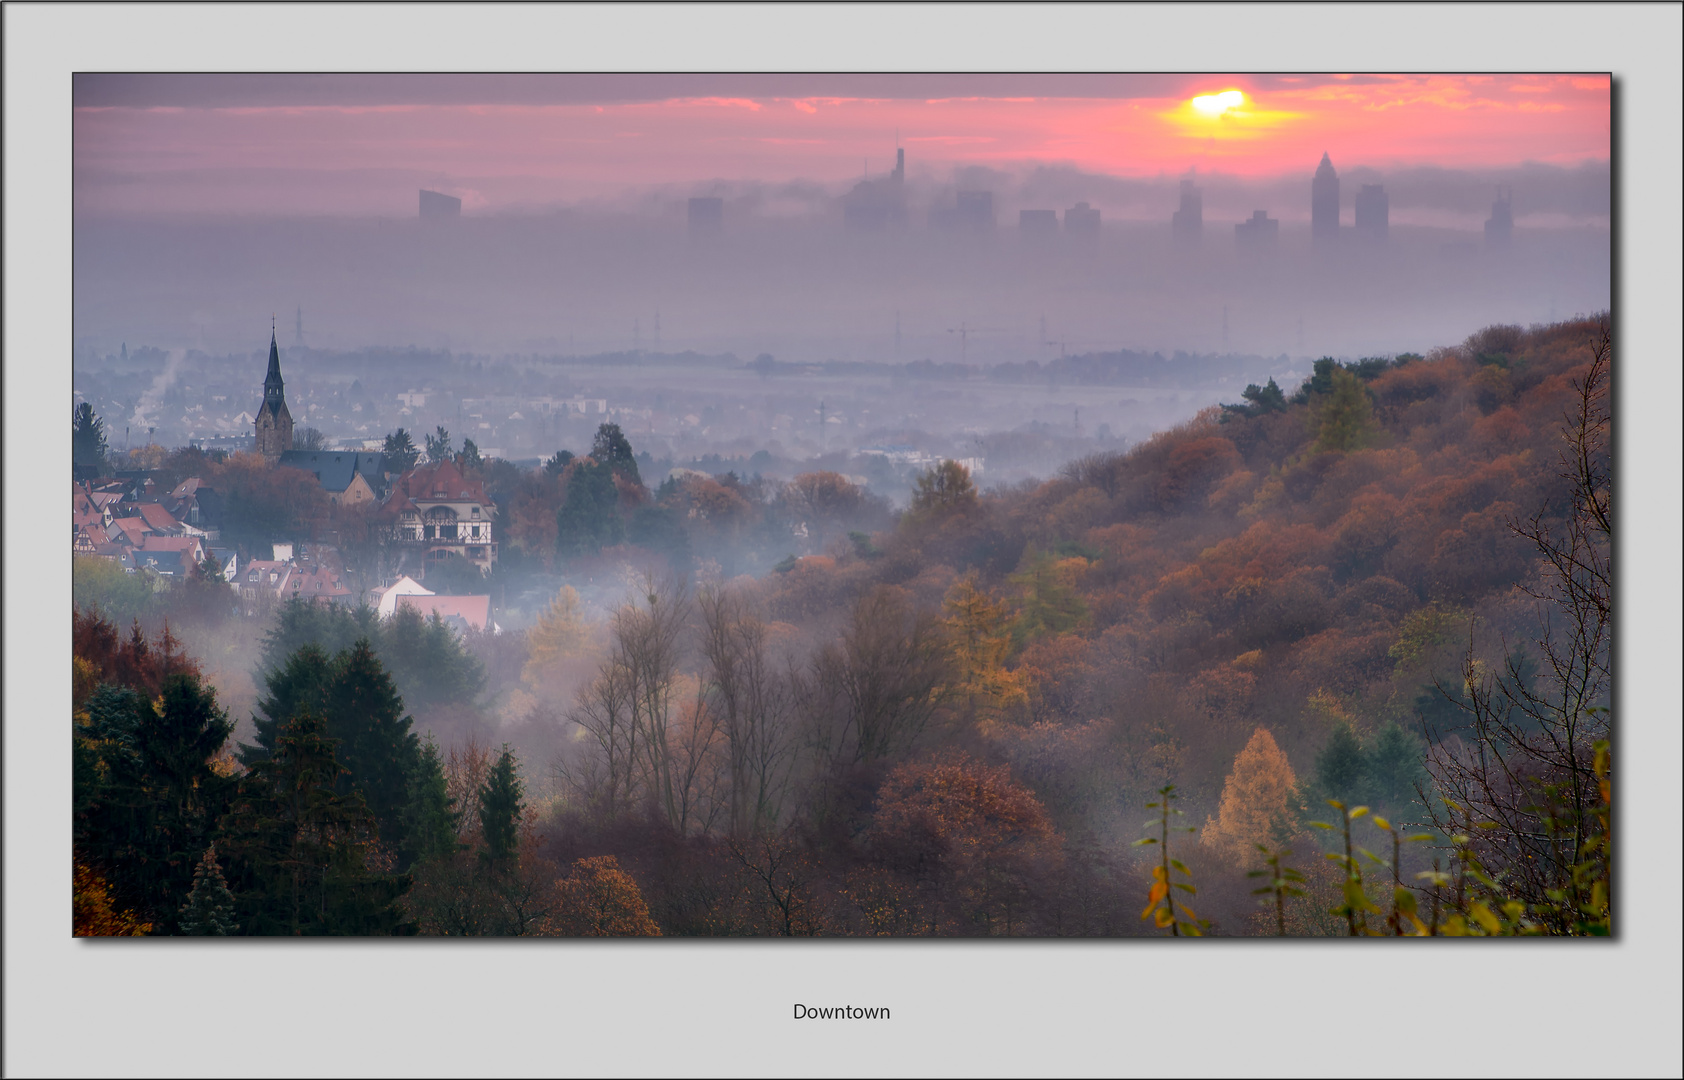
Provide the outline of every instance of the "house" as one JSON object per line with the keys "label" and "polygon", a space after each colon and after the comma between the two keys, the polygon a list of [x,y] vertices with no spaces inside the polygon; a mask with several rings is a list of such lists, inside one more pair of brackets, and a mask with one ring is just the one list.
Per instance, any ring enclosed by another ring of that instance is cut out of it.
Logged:
{"label": "house", "polygon": [[281,465],[300,469],[314,475],[334,505],[354,505],[376,502],[386,495],[386,461],[384,453],[351,451],[295,450],[284,451],[278,460]]}
{"label": "house", "polygon": [[181,565],[183,573],[189,572],[204,561],[204,549],[201,537],[191,536],[166,536],[150,534],[142,537],[142,541],[135,549],[136,560],[144,566],[148,560],[159,563],[161,573],[177,572],[170,566],[171,560]]}
{"label": "house", "polygon": [[278,598],[287,592],[293,570],[290,563],[271,560],[248,560],[238,578],[238,587],[243,599],[254,600],[265,594]]}
{"label": "house", "polygon": [[348,603],[353,593],[344,585],[341,577],[326,567],[318,566],[306,569],[295,567],[288,580],[288,585],[280,594],[295,599],[305,599],[317,602]]}
{"label": "house", "polygon": [[426,566],[455,554],[466,559],[485,573],[497,562],[497,548],[491,523],[496,508],[485,494],[482,480],[466,478],[456,464],[448,459],[411,469],[398,477],[381,507],[388,518],[394,539],[418,557],[423,578]]}
{"label": "house", "polygon": [[400,597],[409,596],[430,597],[436,594],[425,588],[407,575],[402,575],[393,585],[369,591],[368,601],[382,619],[394,614],[396,605]]}
{"label": "house", "polygon": [[459,630],[470,629],[483,632],[489,621],[489,609],[490,599],[489,595],[467,596],[443,596],[433,595],[421,596],[405,594],[397,596],[395,607],[413,608],[426,619],[436,615],[448,624]]}

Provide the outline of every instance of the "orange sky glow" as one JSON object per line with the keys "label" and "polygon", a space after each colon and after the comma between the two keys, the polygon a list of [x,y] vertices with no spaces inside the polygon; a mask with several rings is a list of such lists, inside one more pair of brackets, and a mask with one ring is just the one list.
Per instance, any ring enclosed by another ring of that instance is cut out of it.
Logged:
{"label": "orange sky glow", "polygon": [[[544,181],[557,199],[586,198],[629,185],[693,183],[712,179],[836,183],[890,168],[897,134],[916,175],[945,180],[944,170],[971,164],[1007,169],[1044,163],[1123,177],[1214,172],[1245,178],[1310,172],[1324,150],[1339,164],[1384,169],[1429,165],[1448,168],[1492,168],[1531,162],[1570,165],[1609,158],[1610,88],[1607,76],[1360,75],[1356,76],[1181,77],[1182,92],[1149,96],[1049,96],[1043,75],[1034,95],[946,97],[696,96],[637,101],[480,104],[436,101],[383,104],[101,105],[76,109],[75,162],[87,174],[136,176],[248,170],[406,170],[438,175],[438,183],[517,177]],[[1244,101],[1221,110],[1195,108],[1193,97],[1238,90]]]}

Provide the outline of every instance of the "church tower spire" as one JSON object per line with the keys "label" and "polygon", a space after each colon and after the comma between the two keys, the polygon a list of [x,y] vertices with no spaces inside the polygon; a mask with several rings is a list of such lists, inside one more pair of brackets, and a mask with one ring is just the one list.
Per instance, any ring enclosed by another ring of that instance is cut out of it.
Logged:
{"label": "church tower spire", "polygon": [[272,461],[278,460],[281,453],[293,449],[293,422],[285,402],[283,378],[281,374],[274,322],[272,318],[271,341],[262,402],[254,422],[256,451]]}

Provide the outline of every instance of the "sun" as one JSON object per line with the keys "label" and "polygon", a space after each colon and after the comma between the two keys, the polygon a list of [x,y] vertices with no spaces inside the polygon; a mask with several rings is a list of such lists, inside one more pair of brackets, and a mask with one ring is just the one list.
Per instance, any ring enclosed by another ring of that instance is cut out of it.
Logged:
{"label": "sun", "polygon": [[1229,90],[1217,94],[1197,96],[1190,101],[1194,110],[1210,118],[1217,118],[1230,109],[1238,107],[1245,102],[1244,94],[1237,90]]}

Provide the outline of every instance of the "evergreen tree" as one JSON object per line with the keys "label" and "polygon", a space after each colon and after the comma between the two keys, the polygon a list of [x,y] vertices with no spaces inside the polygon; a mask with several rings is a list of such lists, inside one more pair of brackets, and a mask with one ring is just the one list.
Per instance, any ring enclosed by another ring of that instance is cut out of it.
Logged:
{"label": "evergreen tree", "polygon": [[440,424],[436,429],[436,433],[425,437],[426,452],[430,462],[442,462],[452,456],[452,441],[450,433]]}
{"label": "evergreen tree", "polygon": [[476,443],[471,439],[464,438],[461,452],[456,457],[456,463],[462,470],[478,470],[482,465],[482,459]]}
{"label": "evergreen tree", "polygon": [[641,480],[631,445],[616,423],[603,423],[599,428],[594,438],[590,456],[598,463],[609,467],[612,471],[625,477],[641,487]]}
{"label": "evergreen tree", "polygon": [[390,469],[396,472],[403,472],[413,468],[419,457],[419,450],[415,447],[411,435],[402,427],[386,436],[383,451]]}
{"label": "evergreen tree", "polygon": [[1394,810],[1404,807],[1417,799],[1416,784],[1426,787],[1429,777],[1424,763],[1425,751],[1420,740],[1400,726],[1394,719],[1381,727],[1373,739],[1367,757],[1370,786],[1367,798],[1377,805]]}
{"label": "evergreen tree", "polygon": [[1368,795],[1368,772],[1366,756],[1354,731],[1348,723],[1340,722],[1334,726],[1326,743],[1314,762],[1313,796],[1307,803],[1312,818],[1326,811],[1326,799],[1336,799],[1350,805],[1360,803]]}
{"label": "evergreen tree", "polygon": [[479,815],[485,847],[481,857],[489,867],[500,869],[511,868],[517,858],[521,817],[524,807],[523,786],[519,778],[514,757],[508,745],[504,744],[501,754],[478,793]]}
{"label": "evergreen tree", "polygon": [[[320,712],[324,705],[328,683],[332,676],[332,662],[326,650],[315,642],[306,642],[263,677],[267,693],[256,703],[261,715],[254,715],[255,745],[241,744],[238,753],[242,764],[249,766],[273,752],[277,731],[290,718],[307,709]],[[278,631],[273,629],[265,646],[266,653]]]}
{"label": "evergreen tree", "polygon": [[194,867],[230,797],[232,784],[211,769],[209,762],[225,743],[233,727],[212,691],[191,674],[167,676],[155,703],[138,691],[107,685],[95,691],[88,702],[88,721],[79,734],[93,760],[84,762],[78,777],[86,787],[72,799],[80,814],[77,848],[89,864],[105,867],[119,906],[137,911],[163,934],[175,932],[178,911],[193,884]]}
{"label": "evergreen tree", "polygon": [[334,785],[339,795],[361,793],[378,824],[381,841],[395,850],[406,840],[406,812],[411,781],[421,766],[421,750],[418,738],[411,731],[413,720],[403,714],[403,702],[366,638],[336,659],[323,704],[328,737],[338,741],[336,755],[346,770]]}
{"label": "evergreen tree", "polygon": [[619,543],[624,533],[618,511],[618,492],[613,482],[613,468],[607,463],[592,460],[583,462],[575,468],[568,481],[565,501],[557,512],[557,548],[565,556],[595,555],[602,547]]}
{"label": "evergreen tree", "polygon": [[83,402],[73,412],[72,451],[73,466],[78,475],[97,476],[105,467],[108,449],[104,422],[95,414],[91,403]]}
{"label": "evergreen tree", "polygon": [[194,884],[179,914],[178,921],[182,934],[192,936],[227,936],[235,933],[238,927],[233,894],[229,890],[217,860],[214,844],[205,853],[194,873]]}
{"label": "evergreen tree", "polygon": [[574,459],[573,453],[565,449],[561,449],[545,461],[543,467],[545,475],[552,477],[559,476]]}
{"label": "evergreen tree", "polygon": [[451,856],[461,847],[457,839],[462,811],[450,796],[440,754],[436,744],[430,736],[422,745],[419,766],[411,778],[406,811],[406,839],[399,856],[411,865],[430,859]]}
{"label": "evergreen tree", "polygon": [[275,732],[273,753],[253,763],[222,826],[222,847],[227,855],[243,933],[254,935],[380,935],[412,932],[396,903],[411,885],[409,875],[384,876],[368,869],[369,844],[377,836],[377,824],[360,795],[341,796],[333,788],[345,769],[336,762],[334,740],[327,737],[323,718],[306,709],[287,719]]}

